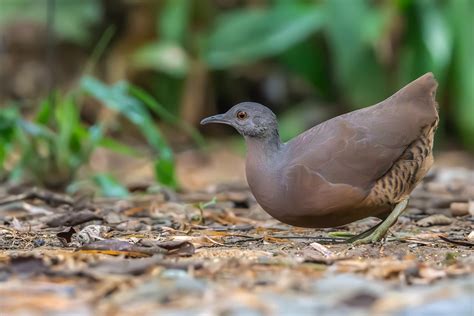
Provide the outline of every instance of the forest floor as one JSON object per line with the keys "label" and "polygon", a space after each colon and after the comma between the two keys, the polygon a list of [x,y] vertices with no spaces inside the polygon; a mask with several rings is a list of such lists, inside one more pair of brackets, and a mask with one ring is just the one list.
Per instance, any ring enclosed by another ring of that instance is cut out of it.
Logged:
{"label": "forest floor", "polygon": [[413,193],[409,206],[383,242],[371,245],[352,246],[343,242],[342,235],[349,233],[358,233],[377,223],[376,219],[367,219],[345,226],[328,229],[303,229],[285,225],[270,217],[257,205],[247,187],[241,183],[207,186],[206,190],[188,189],[178,193],[159,189],[153,194],[137,192],[127,199],[90,198],[86,196],[70,196],[32,188],[18,188],[1,194],[0,205],[0,309],[4,314],[93,315],[394,315],[474,315],[474,232],[474,170],[459,168],[437,167]]}

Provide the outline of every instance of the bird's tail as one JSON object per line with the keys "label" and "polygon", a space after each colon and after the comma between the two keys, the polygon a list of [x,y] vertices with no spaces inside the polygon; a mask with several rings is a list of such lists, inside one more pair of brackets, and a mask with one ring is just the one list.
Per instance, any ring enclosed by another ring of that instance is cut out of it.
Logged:
{"label": "bird's tail", "polygon": [[419,101],[412,104],[423,107],[422,111],[434,111],[433,115],[434,114],[437,118],[439,108],[438,104],[435,99],[438,83],[435,78],[433,73],[429,72],[408,84],[403,88],[396,94],[400,101],[407,100],[414,100]]}

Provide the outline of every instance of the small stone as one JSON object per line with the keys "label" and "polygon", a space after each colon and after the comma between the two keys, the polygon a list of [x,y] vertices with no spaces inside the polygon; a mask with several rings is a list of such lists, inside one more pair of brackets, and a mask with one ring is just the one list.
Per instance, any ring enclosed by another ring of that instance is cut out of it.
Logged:
{"label": "small stone", "polygon": [[452,219],[444,215],[440,214],[435,214],[437,215],[432,215],[425,218],[421,219],[416,223],[418,227],[419,226],[424,227],[440,225],[448,225],[452,223]]}
{"label": "small stone", "polygon": [[471,216],[474,216],[474,200],[470,200],[468,203],[469,207],[468,206],[468,211]]}
{"label": "small stone", "polygon": [[469,214],[469,203],[458,202],[454,202],[450,204],[450,209],[452,216],[463,216]]}
{"label": "small stone", "polygon": [[449,192],[445,184],[440,182],[430,182],[426,184],[426,187],[427,191],[435,193],[449,193]]}
{"label": "small stone", "polygon": [[470,231],[472,232],[468,235],[467,239],[471,241],[474,241],[474,231]]}
{"label": "small stone", "polygon": [[33,242],[34,246],[36,247],[40,247],[44,245],[46,244],[44,243],[46,243],[44,239],[38,238],[40,239],[35,239]]}
{"label": "small stone", "polygon": [[130,220],[128,221],[120,224],[116,226],[116,229],[120,231],[132,231],[136,232],[141,231],[149,231],[151,230],[151,226],[144,223],[139,220]]}
{"label": "small stone", "polygon": [[465,186],[465,182],[456,179],[448,184],[448,189],[450,192],[457,193],[461,192],[464,188]]}

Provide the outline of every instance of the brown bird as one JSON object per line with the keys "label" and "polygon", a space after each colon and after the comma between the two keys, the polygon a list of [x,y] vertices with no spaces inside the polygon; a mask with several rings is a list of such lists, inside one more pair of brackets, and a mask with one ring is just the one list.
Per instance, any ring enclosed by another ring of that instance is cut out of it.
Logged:
{"label": "brown bird", "polygon": [[406,207],[410,193],[426,174],[433,162],[432,148],[434,135],[439,119],[435,95],[437,84],[432,73],[428,73],[407,85],[389,98],[375,105],[338,116],[309,129],[286,143],[280,141],[276,116],[270,109],[258,103],[246,102],[235,105],[225,113],[205,118],[200,124],[219,123],[233,126],[245,139],[247,147],[246,170],[247,181],[257,201],[266,212],[282,222],[296,226],[317,228],[338,226],[371,216],[381,218],[382,222],[350,240],[359,243],[375,242],[381,240]]}

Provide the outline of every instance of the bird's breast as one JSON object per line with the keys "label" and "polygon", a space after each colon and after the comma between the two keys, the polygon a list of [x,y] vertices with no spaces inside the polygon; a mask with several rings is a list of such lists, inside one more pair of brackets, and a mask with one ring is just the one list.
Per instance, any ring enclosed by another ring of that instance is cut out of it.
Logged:
{"label": "bird's breast", "polygon": [[247,181],[253,195],[262,208],[271,214],[278,209],[282,202],[280,199],[282,192],[281,179],[281,172],[273,163],[267,163],[257,160],[247,159],[246,168],[246,175]]}

